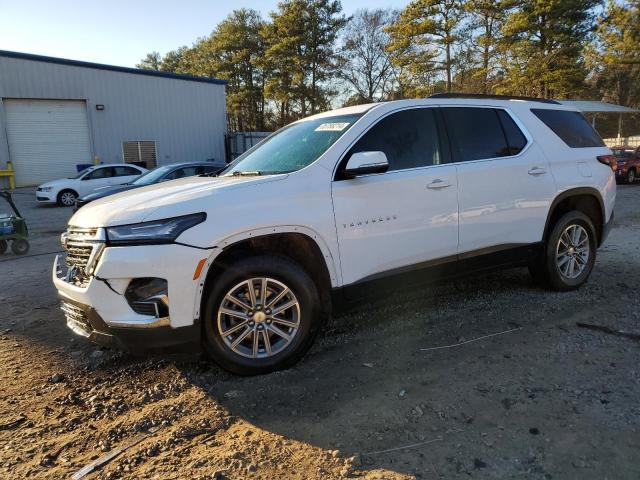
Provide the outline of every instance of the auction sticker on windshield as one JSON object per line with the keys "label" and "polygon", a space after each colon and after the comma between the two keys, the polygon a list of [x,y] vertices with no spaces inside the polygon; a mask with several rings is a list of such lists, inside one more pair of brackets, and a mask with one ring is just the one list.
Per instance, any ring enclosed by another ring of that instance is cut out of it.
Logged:
{"label": "auction sticker on windshield", "polygon": [[318,126],[315,130],[316,131],[341,131],[343,130],[350,125],[348,122],[334,122],[332,123],[324,123]]}

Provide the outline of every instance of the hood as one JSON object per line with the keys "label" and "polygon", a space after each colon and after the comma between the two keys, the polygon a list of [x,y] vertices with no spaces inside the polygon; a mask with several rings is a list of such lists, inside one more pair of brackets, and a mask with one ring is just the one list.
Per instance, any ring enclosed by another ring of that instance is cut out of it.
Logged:
{"label": "hood", "polygon": [[190,177],[138,188],[107,196],[91,202],[80,209],[69,219],[69,225],[86,228],[122,225],[178,216],[205,211],[214,207],[211,197],[221,195],[226,191],[244,188],[252,188],[261,184],[284,180],[289,175],[284,175],[245,177]]}

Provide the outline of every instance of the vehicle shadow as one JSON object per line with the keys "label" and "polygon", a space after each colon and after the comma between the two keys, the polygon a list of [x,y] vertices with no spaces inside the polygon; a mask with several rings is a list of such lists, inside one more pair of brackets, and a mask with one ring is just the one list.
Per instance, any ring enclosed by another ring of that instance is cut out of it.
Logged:
{"label": "vehicle shadow", "polygon": [[[502,342],[478,344],[468,349],[431,353],[421,352],[419,348],[450,344],[467,339],[518,327],[523,320],[521,311],[500,311],[501,300],[495,297],[518,295],[537,297],[545,294],[533,286],[525,271],[518,270],[424,289],[415,288],[383,298],[337,316],[329,322],[311,352],[297,365],[289,370],[256,377],[238,377],[213,370],[205,364],[182,366],[183,372],[199,388],[233,415],[263,430],[330,451],[338,450],[343,458],[357,456],[362,470],[384,470],[408,475],[425,476],[471,474],[483,461],[475,461],[486,453],[473,452],[458,460],[451,457],[477,415],[477,405],[467,400],[469,396],[478,396],[477,385],[485,383],[478,379],[504,375],[503,366],[490,358],[502,355],[503,348],[510,355],[514,340],[505,336]],[[486,415],[504,415],[504,405],[499,401],[486,407]],[[513,370],[514,381],[520,373]]]}

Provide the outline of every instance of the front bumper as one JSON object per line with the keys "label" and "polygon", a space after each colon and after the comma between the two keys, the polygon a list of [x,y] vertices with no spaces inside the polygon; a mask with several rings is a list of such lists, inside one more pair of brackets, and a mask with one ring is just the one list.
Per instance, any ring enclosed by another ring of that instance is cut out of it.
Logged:
{"label": "front bumper", "polygon": [[[186,345],[192,352],[194,347],[199,348],[199,300],[204,278],[192,279],[197,263],[209,253],[187,246],[172,244],[123,247],[108,247],[103,250],[93,275],[86,284],[80,286],[66,281],[59,267],[59,256],[54,262],[52,278],[62,303],[68,325],[74,332],[102,345],[112,345],[134,351],[147,351],[175,349]],[[129,304],[124,294],[132,278],[154,277],[167,279],[169,304],[169,316],[161,318],[136,313]]]}
{"label": "front bumper", "polygon": [[56,202],[55,194],[53,192],[49,191],[48,192],[36,190],[36,201],[42,203],[52,203]]}

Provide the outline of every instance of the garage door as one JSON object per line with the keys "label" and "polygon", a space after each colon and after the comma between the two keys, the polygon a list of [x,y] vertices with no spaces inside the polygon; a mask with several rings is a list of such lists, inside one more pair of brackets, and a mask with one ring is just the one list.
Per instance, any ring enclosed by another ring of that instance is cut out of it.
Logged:
{"label": "garage door", "polygon": [[76,175],[76,163],[92,163],[86,105],[84,101],[48,100],[31,100],[3,99],[10,155],[16,172],[16,182],[18,186],[36,185],[51,180]]}

